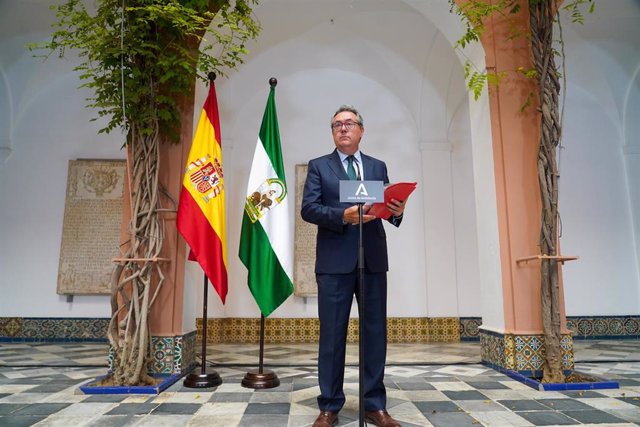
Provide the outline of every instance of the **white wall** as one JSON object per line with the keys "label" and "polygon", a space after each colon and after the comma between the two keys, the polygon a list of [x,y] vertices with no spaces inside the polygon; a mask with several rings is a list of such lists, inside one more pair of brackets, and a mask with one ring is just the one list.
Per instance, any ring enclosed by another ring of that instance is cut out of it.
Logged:
{"label": "white wall", "polygon": [[[217,82],[222,125],[226,186],[228,190],[230,298],[224,308],[213,295],[209,303],[213,313],[223,313],[228,316],[256,316],[258,312],[246,287],[246,270],[236,257],[243,200],[249,169],[268,89],[268,78],[275,75],[279,80],[276,98],[284,157],[289,181],[293,180],[294,166],[334,149],[328,125],[330,117],[341,103],[351,103],[360,108],[365,120],[365,134],[361,147],[364,152],[386,160],[392,181],[418,181],[419,188],[410,201],[401,228],[387,227],[390,252],[389,295],[389,314],[393,316],[459,316],[460,299],[468,301],[463,315],[480,315],[480,307],[462,289],[468,288],[478,293],[477,249],[455,251],[454,228],[458,221],[465,223],[466,231],[475,236],[472,180],[456,180],[455,204],[453,193],[455,172],[444,175],[421,160],[421,139],[432,137],[447,140],[453,131],[457,132],[456,148],[469,151],[469,120],[460,64],[446,39],[424,16],[398,2],[363,2],[345,8],[342,2],[304,2],[304,6],[285,1],[268,1],[255,11],[264,28],[262,37],[252,46],[250,58],[231,79]],[[315,299],[291,297],[272,316],[315,316],[317,312]],[[456,153],[456,162],[447,157],[448,167],[471,172],[471,158]],[[427,195],[441,190],[452,201],[444,211],[437,200],[426,201]],[[431,259],[441,255],[443,244],[451,248],[449,256]],[[378,31],[381,22],[395,30],[390,33]],[[456,282],[458,264],[463,278],[461,287]],[[281,16],[290,16],[291,26],[283,26]],[[450,221],[445,230],[438,218]],[[460,206],[456,217],[453,212],[454,204]],[[440,165],[433,157],[427,155],[428,160]]]}
{"label": "white wall", "polygon": [[64,297],[56,294],[57,275],[65,197],[68,160],[80,158],[124,158],[119,148],[122,143],[117,133],[110,136],[96,135],[102,123],[89,121],[95,114],[83,106],[89,92],[77,89],[80,84],[76,73],[71,71],[74,60],[61,61],[53,59],[43,63],[24,48],[27,43],[43,40],[48,30],[51,14],[45,2],[4,1],[0,5],[0,69],[9,87],[4,89],[9,95],[0,102],[0,127],[3,136],[8,134],[10,153],[4,160],[0,156],[0,287],[2,294],[0,301],[0,316],[45,317],[106,317],[111,315],[107,296],[76,296],[71,304]]}
{"label": "white wall", "polygon": [[563,235],[561,241],[562,252],[567,255],[578,255],[581,259],[564,264],[564,286],[568,315],[585,315],[592,312],[607,315],[637,313],[638,303],[637,267],[635,254],[627,186],[619,130],[602,112],[600,101],[577,87],[569,85],[568,90],[570,101],[577,101],[565,115],[565,129],[572,129],[565,134],[561,166],[560,207]]}
{"label": "white wall", "polygon": [[[244,64],[227,79],[217,80],[221,119],[227,199],[230,288],[227,305],[223,307],[214,292],[210,291],[210,317],[259,316],[246,285],[246,271],[237,257],[242,202],[271,76],[279,78],[276,96],[286,172],[292,184],[295,166],[333,149],[328,124],[330,116],[341,103],[352,103],[361,109],[366,123],[362,151],[387,161],[391,181],[417,180],[419,186],[408,205],[405,220],[399,229],[387,226],[390,252],[389,309],[390,316],[491,316],[491,307],[500,296],[497,242],[491,176],[493,165],[489,147],[470,144],[472,139],[486,142],[489,133],[486,104],[479,108],[466,100],[460,63],[450,46],[457,21],[444,1],[385,0],[344,2],[336,0],[265,0],[255,11],[264,29]],[[0,316],[77,317],[109,316],[108,298],[76,296],[71,304],[55,293],[68,160],[79,158],[122,158],[120,133],[96,136],[101,123],[89,122],[94,113],[84,108],[87,92],[76,89],[80,83],[72,69],[75,60],[35,60],[23,47],[28,42],[46,39],[52,18],[46,1],[6,0],[0,3],[0,297]],[[638,314],[640,305],[637,256],[638,217],[630,194],[638,194],[639,164],[624,157],[623,147],[638,139],[638,83],[632,83],[638,60],[635,26],[613,26],[606,19],[571,35],[570,54],[584,55],[569,72],[570,79],[562,170],[563,253],[582,255],[582,260],[564,267],[568,315]],[[191,264],[186,273],[185,309],[200,316],[202,272]],[[273,314],[277,317],[315,317],[315,299],[291,298]],[[640,6],[630,0],[616,2],[624,16],[637,17]],[[205,85],[197,86],[196,112],[204,102]],[[443,150],[423,150],[428,142],[436,142]],[[491,325],[501,325],[501,314],[496,312]],[[447,256],[436,258],[441,247],[447,247]]]}
{"label": "white wall", "polygon": [[564,282],[567,316],[640,314],[640,283],[638,277],[638,254],[640,214],[637,195],[640,190],[640,167],[633,154],[639,145],[640,88],[635,80],[640,63],[640,46],[637,42],[640,36],[640,5],[629,0],[600,6],[594,15],[587,15],[584,27],[565,23],[565,37],[567,41],[567,73],[571,78],[568,85],[560,168],[560,211],[563,227],[561,249],[564,254],[581,256],[579,260],[567,263],[564,268]]}

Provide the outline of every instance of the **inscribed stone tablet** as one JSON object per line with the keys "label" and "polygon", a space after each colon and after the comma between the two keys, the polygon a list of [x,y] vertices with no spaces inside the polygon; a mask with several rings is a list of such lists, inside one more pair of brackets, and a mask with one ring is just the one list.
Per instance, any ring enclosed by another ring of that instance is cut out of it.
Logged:
{"label": "inscribed stone tablet", "polygon": [[122,202],[126,168],[125,160],[70,160],[69,166],[57,287],[57,294],[110,294],[110,278],[113,268],[112,258],[119,256],[118,248],[122,215]]}
{"label": "inscribed stone tablet", "polygon": [[304,186],[307,174],[307,164],[302,165],[296,165],[296,187],[295,226],[294,276],[294,295],[304,297],[317,296],[317,288],[314,271],[315,265],[315,257],[317,226],[304,221],[301,217],[300,212]]}

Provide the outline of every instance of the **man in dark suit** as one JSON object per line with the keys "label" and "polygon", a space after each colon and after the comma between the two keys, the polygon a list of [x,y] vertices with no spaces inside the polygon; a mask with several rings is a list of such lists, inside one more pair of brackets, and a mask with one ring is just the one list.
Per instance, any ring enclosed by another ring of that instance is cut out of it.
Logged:
{"label": "man in dark suit", "polygon": [[[358,206],[339,202],[339,181],[348,179],[389,181],[385,163],[358,151],[364,129],[362,117],[355,108],[343,104],[332,117],[331,128],[336,149],[330,154],[309,161],[301,209],[302,219],[318,226],[315,270],[318,289],[318,303],[320,326],[319,358],[318,363],[320,394],[318,404],[321,411],[313,427],[329,427],[338,423],[338,414],[345,402],[343,387],[347,329],[353,297],[360,298],[357,269],[358,247]],[[386,411],[386,390],[383,382],[386,354],[386,310],[388,258],[385,231],[381,220],[372,215],[367,215],[368,206],[363,213],[363,238],[365,265],[365,298],[362,305],[365,311],[365,324],[361,325],[365,344],[364,402],[367,422],[384,427],[400,426]],[[392,213],[389,222],[396,226],[400,225],[404,209],[404,201],[392,200],[387,206]]]}

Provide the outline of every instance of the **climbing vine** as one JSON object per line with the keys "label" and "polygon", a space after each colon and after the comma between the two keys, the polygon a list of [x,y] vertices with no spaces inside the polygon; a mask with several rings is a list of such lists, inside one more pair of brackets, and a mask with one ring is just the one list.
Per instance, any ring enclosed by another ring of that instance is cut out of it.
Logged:
{"label": "climbing vine", "polygon": [[[526,63],[512,71],[536,81],[536,91],[523,100],[522,109],[535,106],[540,115],[540,135],[537,160],[537,170],[542,204],[540,238],[542,318],[545,352],[543,368],[543,381],[557,383],[565,381],[562,365],[559,273],[562,264],[558,259],[559,220],[558,203],[558,184],[559,176],[557,153],[562,133],[561,77],[567,74],[560,71],[564,64],[564,45],[558,12],[565,11],[569,13],[573,23],[584,24],[584,6],[590,14],[595,10],[595,0],[573,0],[564,2],[561,6],[557,0],[502,0],[490,2],[474,0],[463,0],[458,3],[450,0],[452,10],[460,16],[465,24],[465,33],[458,41],[456,47],[463,48],[470,43],[479,42],[485,30],[485,24],[491,16],[497,15],[507,19],[521,13],[528,13],[529,31],[525,32],[515,25],[509,27],[508,37],[525,37],[530,43],[532,68]],[[477,100],[487,84],[497,84],[508,71],[493,73],[478,69],[468,61],[465,67],[465,77],[469,88]],[[561,67],[557,65],[556,57],[560,59]]]}
{"label": "climbing vine", "polygon": [[165,280],[163,261],[160,257],[164,242],[165,227],[163,213],[176,211],[176,198],[159,184],[160,144],[164,142],[178,142],[182,123],[191,123],[196,78],[205,78],[209,71],[220,76],[241,64],[247,52],[246,42],[258,36],[260,28],[252,15],[252,8],[259,0],[97,0],[95,10],[89,10],[83,0],[67,0],[53,8],[57,17],[52,36],[48,42],[31,45],[30,49],[45,49],[49,57],[53,52],[62,57],[70,50],[77,52],[80,64],[75,68],[83,82],[82,86],[91,89],[93,93],[86,104],[97,111],[97,116],[107,118],[107,124],[99,132],[123,131],[127,151],[128,179],[131,210],[127,241],[123,243],[111,281],[111,302],[112,316],[108,330],[108,337],[113,353],[112,374],[108,381],[116,385],[140,385],[154,382],[148,375],[151,351],[151,342],[148,315]]}

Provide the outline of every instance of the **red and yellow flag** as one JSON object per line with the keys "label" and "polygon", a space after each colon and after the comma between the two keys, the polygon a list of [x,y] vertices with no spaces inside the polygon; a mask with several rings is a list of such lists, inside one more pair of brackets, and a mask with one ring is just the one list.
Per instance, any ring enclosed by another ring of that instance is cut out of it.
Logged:
{"label": "red and yellow flag", "polygon": [[226,243],[225,198],[219,118],[215,86],[211,81],[208,97],[205,102],[194,137],[185,169],[177,216],[177,228],[191,249],[189,259],[196,259],[224,303],[226,298],[228,288]]}

